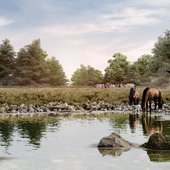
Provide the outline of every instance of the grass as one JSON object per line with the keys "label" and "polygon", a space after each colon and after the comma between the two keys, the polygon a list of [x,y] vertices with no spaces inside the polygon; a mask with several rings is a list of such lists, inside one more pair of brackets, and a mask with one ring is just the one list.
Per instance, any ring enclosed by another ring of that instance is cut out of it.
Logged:
{"label": "grass", "polygon": [[[70,104],[75,104],[78,102],[80,103],[100,101],[104,101],[108,103],[113,104],[118,103],[116,102],[124,103],[128,102],[128,97],[130,89],[131,88],[116,88],[100,89],[85,87],[77,87],[71,86],[73,87],[6,87],[0,88],[0,101],[1,107],[5,103],[19,106],[20,105],[24,103],[25,105],[29,105],[31,104],[39,106],[51,102],[58,102],[63,101],[61,102]],[[163,101],[165,102],[166,100],[170,101],[170,87],[160,87],[163,93]],[[147,87],[137,87],[137,90],[140,94],[140,102],[142,99],[143,90]]]}

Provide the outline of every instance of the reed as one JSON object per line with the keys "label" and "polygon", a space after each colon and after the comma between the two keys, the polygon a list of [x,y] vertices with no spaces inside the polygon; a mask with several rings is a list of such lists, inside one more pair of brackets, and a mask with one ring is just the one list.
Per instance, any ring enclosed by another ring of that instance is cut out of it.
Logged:
{"label": "reed", "polygon": [[[64,103],[72,104],[90,102],[95,102],[104,101],[108,103],[113,104],[120,102],[120,103],[124,103],[128,102],[128,97],[130,89],[131,88],[114,88],[100,89],[92,88],[84,87],[86,88],[80,87],[73,88],[67,87],[35,87],[37,88],[31,87],[13,87],[9,88],[0,88],[0,106],[4,105],[5,102],[9,105],[16,105],[18,106],[22,104],[28,105],[32,104],[38,106],[49,103],[50,102],[58,102],[62,101]],[[160,87],[163,93],[163,102],[170,101],[170,87]],[[147,87],[137,87],[137,89],[140,94],[140,102],[142,98],[143,90]]]}

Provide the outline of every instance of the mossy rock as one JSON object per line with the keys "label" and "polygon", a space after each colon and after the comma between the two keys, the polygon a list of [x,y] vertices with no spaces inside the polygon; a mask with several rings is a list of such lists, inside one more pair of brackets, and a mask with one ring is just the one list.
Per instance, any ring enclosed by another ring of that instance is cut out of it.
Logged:
{"label": "mossy rock", "polygon": [[157,150],[170,150],[170,135],[164,135],[160,133],[155,133],[151,135],[147,143],[144,143],[143,145],[139,146],[141,147]]}

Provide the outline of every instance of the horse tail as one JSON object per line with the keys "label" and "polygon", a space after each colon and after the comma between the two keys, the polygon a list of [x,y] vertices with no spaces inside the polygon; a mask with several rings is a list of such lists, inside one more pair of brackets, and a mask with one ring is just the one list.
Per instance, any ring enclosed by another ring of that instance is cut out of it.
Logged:
{"label": "horse tail", "polygon": [[162,96],[162,92],[159,88],[159,95],[158,102],[159,108],[162,108],[163,101]]}
{"label": "horse tail", "polygon": [[143,110],[145,102],[148,102],[144,100],[147,100],[145,99],[146,97],[147,91],[151,88],[148,87],[144,89],[142,98],[141,107]]}

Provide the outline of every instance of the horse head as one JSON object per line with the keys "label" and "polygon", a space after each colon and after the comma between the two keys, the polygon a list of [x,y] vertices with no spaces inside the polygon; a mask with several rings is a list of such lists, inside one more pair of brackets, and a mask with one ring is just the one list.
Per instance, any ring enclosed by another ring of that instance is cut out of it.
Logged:
{"label": "horse head", "polygon": [[136,89],[132,87],[130,90],[130,96],[134,98],[135,98],[136,93]]}

